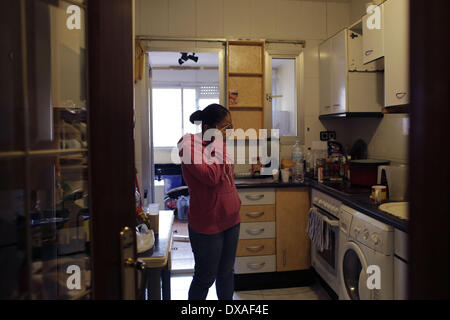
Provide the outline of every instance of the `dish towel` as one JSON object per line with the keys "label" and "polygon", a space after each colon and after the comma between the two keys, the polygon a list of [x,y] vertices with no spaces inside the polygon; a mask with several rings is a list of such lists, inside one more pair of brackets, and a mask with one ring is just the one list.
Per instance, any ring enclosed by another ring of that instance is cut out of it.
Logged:
{"label": "dish towel", "polygon": [[315,208],[311,208],[309,212],[308,217],[307,233],[310,238],[312,242],[321,253],[324,250],[328,250],[330,246],[330,227],[326,221],[324,221],[322,214]]}

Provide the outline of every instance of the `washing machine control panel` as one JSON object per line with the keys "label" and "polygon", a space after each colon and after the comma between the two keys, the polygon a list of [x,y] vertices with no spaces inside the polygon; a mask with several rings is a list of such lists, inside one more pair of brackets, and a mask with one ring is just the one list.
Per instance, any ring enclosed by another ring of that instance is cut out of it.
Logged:
{"label": "washing machine control panel", "polygon": [[363,244],[379,252],[389,255],[393,254],[393,228],[384,224],[361,213],[357,212],[353,214],[353,218],[351,223],[350,232],[349,236],[358,242]]}

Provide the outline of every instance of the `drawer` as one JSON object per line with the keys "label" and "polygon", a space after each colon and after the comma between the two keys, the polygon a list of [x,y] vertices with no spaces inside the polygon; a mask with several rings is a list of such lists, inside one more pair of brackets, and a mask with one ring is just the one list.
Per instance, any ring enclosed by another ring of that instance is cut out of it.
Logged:
{"label": "drawer", "polygon": [[251,206],[241,206],[240,211],[241,222],[260,222],[275,221],[275,205],[253,205]]}
{"label": "drawer", "polygon": [[234,271],[236,275],[237,274],[259,273],[266,272],[276,272],[276,255],[267,255],[265,256],[243,257],[237,257],[235,261]]}
{"label": "drawer", "polygon": [[255,222],[253,223],[241,223],[240,230],[239,239],[260,239],[275,238],[276,232],[276,227],[275,222]]}
{"label": "drawer", "polygon": [[248,256],[269,255],[275,255],[276,246],[275,239],[256,239],[252,240],[251,239],[247,240],[239,240],[236,257]]}
{"label": "drawer", "polygon": [[238,191],[239,196],[241,200],[241,205],[258,205],[275,204],[275,189],[260,188],[262,189],[251,189],[243,189]]}

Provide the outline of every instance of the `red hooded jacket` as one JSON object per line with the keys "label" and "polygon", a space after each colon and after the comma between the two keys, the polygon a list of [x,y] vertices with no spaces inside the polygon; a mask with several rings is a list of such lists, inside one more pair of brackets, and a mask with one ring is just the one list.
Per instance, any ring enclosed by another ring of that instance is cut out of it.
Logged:
{"label": "red hooded jacket", "polygon": [[187,134],[182,137],[178,143],[179,154],[182,161],[181,165],[182,169],[183,177],[188,187],[190,198],[190,203],[188,213],[188,221],[191,228],[198,233],[207,234],[217,234],[241,222],[239,213],[241,204],[234,181],[234,165],[229,157],[226,153],[226,144],[222,141],[215,140],[212,142],[204,141],[200,135]]}

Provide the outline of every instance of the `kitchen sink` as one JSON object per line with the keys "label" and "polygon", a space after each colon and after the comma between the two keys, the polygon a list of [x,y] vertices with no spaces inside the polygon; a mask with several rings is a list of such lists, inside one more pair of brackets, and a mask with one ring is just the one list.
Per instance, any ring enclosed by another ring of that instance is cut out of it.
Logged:
{"label": "kitchen sink", "polygon": [[383,211],[387,212],[401,219],[405,220],[409,220],[409,203],[407,202],[393,202],[391,203],[386,203],[379,206],[379,209]]}

